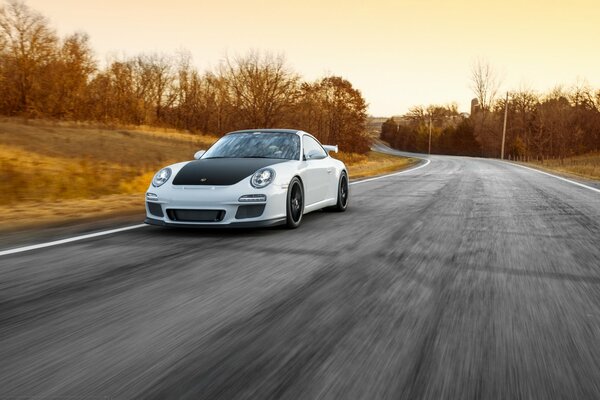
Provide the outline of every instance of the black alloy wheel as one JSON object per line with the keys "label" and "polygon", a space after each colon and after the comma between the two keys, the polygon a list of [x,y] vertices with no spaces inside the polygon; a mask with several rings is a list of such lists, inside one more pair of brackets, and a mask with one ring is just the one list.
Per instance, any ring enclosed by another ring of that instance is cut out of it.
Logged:
{"label": "black alloy wheel", "polygon": [[303,215],[304,209],[303,188],[300,180],[295,176],[291,181],[288,187],[287,200],[287,209],[286,224],[288,228],[292,229],[297,228],[300,224]]}
{"label": "black alloy wheel", "polygon": [[338,187],[338,199],[335,208],[336,211],[342,212],[346,210],[348,205],[349,197],[349,187],[348,176],[344,170],[341,174]]}

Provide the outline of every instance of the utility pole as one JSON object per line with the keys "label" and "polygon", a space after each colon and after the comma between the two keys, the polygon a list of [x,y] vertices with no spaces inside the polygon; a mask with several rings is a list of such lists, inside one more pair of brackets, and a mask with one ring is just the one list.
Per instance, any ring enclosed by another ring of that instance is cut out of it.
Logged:
{"label": "utility pole", "polygon": [[506,132],[507,121],[508,103],[509,95],[508,90],[506,94],[505,108],[502,139],[501,154],[501,158],[503,161],[504,157],[505,142]]}
{"label": "utility pole", "polygon": [[429,117],[429,147],[428,154],[431,155],[431,149],[432,131],[432,119],[431,112],[430,110]]}

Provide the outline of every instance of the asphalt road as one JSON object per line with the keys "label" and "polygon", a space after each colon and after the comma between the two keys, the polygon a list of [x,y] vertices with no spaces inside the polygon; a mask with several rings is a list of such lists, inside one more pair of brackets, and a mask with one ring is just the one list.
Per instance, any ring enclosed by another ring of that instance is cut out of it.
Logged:
{"label": "asphalt road", "polygon": [[147,227],[77,242],[0,257],[0,398],[67,398],[314,399],[600,399],[600,193],[500,161],[451,157],[431,157],[431,164],[417,170],[352,186],[350,210],[341,214],[318,212],[306,216],[298,230],[192,231]]}

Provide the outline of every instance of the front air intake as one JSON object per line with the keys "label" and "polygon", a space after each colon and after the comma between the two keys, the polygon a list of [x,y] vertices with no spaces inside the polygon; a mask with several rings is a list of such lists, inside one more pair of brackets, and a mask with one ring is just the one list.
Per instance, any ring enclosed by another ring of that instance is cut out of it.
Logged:
{"label": "front air intake", "polygon": [[146,202],[148,209],[149,213],[155,216],[160,218],[164,217],[164,215],[162,209],[161,204],[158,203]]}
{"label": "front air intake", "polygon": [[222,221],[225,215],[225,210],[201,210],[179,209],[168,209],[167,212],[168,217],[173,221],[190,222],[218,222]]}
{"label": "front air intake", "polygon": [[261,216],[264,211],[265,207],[264,203],[259,205],[243,205],[238,207],[235,218],[240,219],[255,218]]}

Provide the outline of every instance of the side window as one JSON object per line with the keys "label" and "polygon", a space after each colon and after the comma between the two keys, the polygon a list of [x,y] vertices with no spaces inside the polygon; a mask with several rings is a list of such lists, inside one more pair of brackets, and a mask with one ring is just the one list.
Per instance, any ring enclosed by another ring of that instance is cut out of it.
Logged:
{"label": "side window", "polygon": [[327,157],[327,153],[323,148],[316,140],[309,136],[303,136],[304,156],[306,160],[313,159],[322,159]]}

